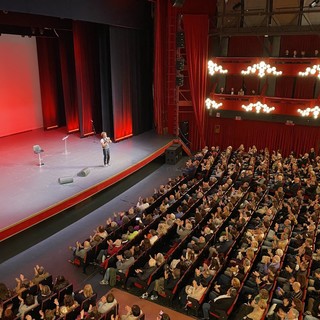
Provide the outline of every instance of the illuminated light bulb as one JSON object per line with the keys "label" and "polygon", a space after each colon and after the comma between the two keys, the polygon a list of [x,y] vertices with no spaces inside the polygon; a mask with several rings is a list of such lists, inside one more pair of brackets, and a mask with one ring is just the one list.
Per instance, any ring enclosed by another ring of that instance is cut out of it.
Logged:
{"label": "illuminated light bulb", "polygon": [[250,104],[246,106],[247,105],[242,105],[242,108],[246,110],[248,112],[253,110],[254,107],[256,111],[256,113],[260,113],[261,111],[265,113],[269,113],[275,109],[274,107],[270,107],[265,104],[260,103],[262,102],[259,102],[255,103],[250,103]]}
{"label": "illuminated light bulb", "polygon": [[304,72],[299,72],[298,75],[303,77],[305,76],[309,76],[309,75],[313,76],[316,75],[319,79],[320,77],[320,65],[314,65],[312,68],[308,67],[306,68]]}
{"label": "illuminated light bulb", "polygon": [[228,71],[229,70],[224,70],[221,65],[218,65],[211,60],[209,60],[208,63],[208,72],[210,75],[214,75],[216,73],[227,73]]}
{"label": "illuminated light bulb", "polygon": [[206,104],[207,109],[212,109],[210,108],[217,109],[223,105],[222,103],[218,103],[213,100],[212,100],[209,98],[208,97],[205,101],[205,106]]}

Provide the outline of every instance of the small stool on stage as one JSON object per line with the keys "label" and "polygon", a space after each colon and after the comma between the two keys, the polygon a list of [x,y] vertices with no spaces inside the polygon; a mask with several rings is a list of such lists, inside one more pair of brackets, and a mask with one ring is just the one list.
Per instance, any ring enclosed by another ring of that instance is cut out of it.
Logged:
{"label": "small stool on stage", "polygon": [[41,153],[45,151],[38,145],[34,145],[33,148],[34,153],[38,155],[38,157],[39,161],[38,166],[42,166],[45,164],[42,162]]}

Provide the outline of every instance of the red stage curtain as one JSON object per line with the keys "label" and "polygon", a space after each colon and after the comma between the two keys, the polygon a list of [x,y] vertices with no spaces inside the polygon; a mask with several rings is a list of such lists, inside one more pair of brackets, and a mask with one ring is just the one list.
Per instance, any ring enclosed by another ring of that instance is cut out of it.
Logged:
{"label": "red stage curtain", "polygon": [[39,73],[42,103],[43,123],[45,129],[48,129],[59,126],[61,122],[59,118],[59,88],[58,86],[60,73],[58,72],[59,68],[59,63],[57,59],[58,43],[56,39],[40,37],[37,37],[37,48],[39,69]]}
{"label": "red stage curtain", "polygon": [[161,134],[163,131],[163,124],[164,122],[162,109],[163,111],[165,109],[166,93],[166,75],[165,68],[167,64],[166,60],[167,36],[166,31],[163,27],[167,22],[167,1],[155,1],[155,22],[154,43],[154,47],[158,49],[154,51],[154,118],[154,122],[157,133]]}
{"label": "red stage curtain", "polygon": [[197,127],[195,131],[191,132],[192,149],[200,149],[205,145],[204,128],[205,103],[206,95],[207,66],[208,56],[208,31],[209,27],[208,16],[204,15],[184,15],[183,18],[185,35],[186,51],[188,66],[190,87],[195,118]]}
{"label": "red stage curtain", "polygon": [[282,155],[286,156],[292,151],[294,151],[298,154],[308,152],[312,146],[318,151],[320,138],[320,128],[316,127],[295,125],[296,126],[288,126],[283,123],[279,123],[258,121],[241,120],[216,118],[210,117],[208,114],[206,130],[208,145],[220,145],[223,149],[230,145],[237,149],[240,144],[244,144],[247,149],[249,146],[256,145],[259,150],[267,146],[271,150],[281,149]]}
{"label": "red stage curtain", "polygon": [[229,41],[228,50],[228,56],[231,57],[262,57],[263,51],[263,41],[264,43],[263,37],[251,36],[232,36],[234,37],[230,37]]}
{"label": "red stage curtain", "polygon": [[295,88],[294,93],[294,98],[301,99],[313,99],[314,95],[316,80],[316,78],[314,77],[297,77],[296,80]]}
{"label": "red stage curtain", "polygon": [[100,100],[99,102],[100,94],[100,83],[99,72],[97,72],[98,63],[93,63],[98,55],[96,49],[97,42],[95,36],[97,33],[92,24],[79,21],[73,21],[73,36],[74,46],[75,64],[77,84],[77,97],[79,112],[80,133],[82,137],[93,133],[93,129],[92,124],[94,109],[100,109]]}
{"label": "red stage curtain", "polygon": [[63,90],[64,101],[65,109],[66,123],[68,132],[73,132],[79,130],[79,118],[77,101],[76,82],[75,72],[74,55],[72,33],[68,32],[64,32],[60,31],[60,54],[61,70]]}
{"label": "red stage curtain", "polygon": [[291,98],[293,97],[293,94],[295,82],[296,77],[280,76],[276,79],[275,95],[276,97]]}

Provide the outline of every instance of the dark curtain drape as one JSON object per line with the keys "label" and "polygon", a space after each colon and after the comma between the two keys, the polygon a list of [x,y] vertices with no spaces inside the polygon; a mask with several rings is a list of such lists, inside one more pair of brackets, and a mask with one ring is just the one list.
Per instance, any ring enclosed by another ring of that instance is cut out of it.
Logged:
{"label": "dark curtain drape", "polygon": [[105,131],[112,135],[113,132],[113,125],[112,100],[111,77],[110,52],[110,43],[109,26],[103,26],[100,33],[99,45],[100,51],[100,70],[101,92],[101,131]]}
{"label": "dark curtain drape", "polygon": [[260,149],[267,147],[271,150],[275,150],[280,149],[282,154],[286,156],[292,151],[294,151],[298,154],[308,152],[312,146],[313,147],[318,150],[319,149],[320,133],[320,128],[318,127],[294,125],[296,126],[288,126],[282,123],[242,120],[238,121],[234,119],[213,118],[208,115],[206,130],[208,145],[218,145],[225,149],[228,145],[232,145],[236,149],[240,144],[244,144],[246,148],[253,145]]}
{"label": "dark curtain drape", "polygon": [[61,83],[61,78],[59,56],[59,46],[58,39],[51,38],[37,37],[37,48],[39,71],[40,85],[42,104],[43,122],[45,130],[55,127],[65,125],[65,118],[63,110],[64,106],[63,103]]}
{"label": "dark curtain drape", "polygon": [[74,59],[73,40],[71,32],[66,32],[60,31],[59,36],[60,57],[63,92],[65,111],[66,123],[68,132],[73,132],[79,130],[79,119],[77,99],[76,83],[76,79]]}
{"label": "dark curtain drape", "polygon": [[142,30],[129,29],[114,27],[110,27],[110,46],[111,68],[112,91],[113,109],[114,139],[119,140],[144,131],[149,128],[152,129],[152,118],[151,79],[151,64],[144,55],[143,51],[148,49],[145,42],[147,38]]}
{"label": "dark curtain drape", "polygon": [[279,78],[278,76],[276,80],[275,95],[277,97],[292,98],[293,96],[294,89],[295,83],[295,77],[284,76],[280,76]]}
{"label": "dark curtain drape", "polygon": [[314,77],[297,77],[296,80],[294,92],[294,98],[301,99],[313,99],[314,95],[315,88],[316,82],[316,78]]}
{"label": "dark curtain drape", "polygon": [[209,25],[208,16],[204,15],[184,15],[183,19],[185,35],[186,52],[188,67],[189,82],[194,113],[196,125],[196,129],[191,135],[192,149],[198,150],[205,145],[204,125],[206,90],[207,72],[208,50],[208,33]]}
{"label": "dark curtain drape", "polygon": [[73,21],[73,37],[74,45],[75,65],[77,84],[77,96],[79,115],[80,133],[82,137],[94,133],[94,128],[92,124],[95,120],[101,118],[100,86],[99,65],[96,61],[98,57],[99,52],[96,26],[93,24],[77,21]]}
{"label": "dark curtain drape", "polygon": [[228,47],[228,56],[231,57],[262,57],[263,53],[263,45],[264,41],[263,37],[251,36],[232,36],[234,37],[230,37]]}
{"label": "dark curtain drape", "polygon": [[154,41],[156,50],[154,52],[154,123],[157,133],[161,134],[163,131],[163,125],[164,121],[163,117],[163,111],[165,108],[166,86],[166,81],[167,51],[166,53],[167,45],[167,36],[166,29],[162,26],[166,26],[167,22],[166,18],[168,14],[167,5],[167,1],[155,1],[155,24]]}
{"label": "dark curtain drape", "polygon": [[115,27],[110,27],[110,38],[111,60],[112,97],[113,105],[114,140],[119,140],[131,136],[133,132],[132,123],[132,99],[134,87],[131,77],[132,69],[132,65],[134,62],[133,57],[131,57],[131,47],[130,43],[132,39],[129,30]]}
{"label": "dark curtain drape", "polygon": [[134,81],[133,100],[132,106],[133,134],[136,135],[149,130],[153,128],[153,102],[152,91],[153,71],[152,73],[153,65],[153,61],[152,57],[153,53],[153,49],[152,38],[153,40],[152,30],[143,31],[141,30],[135,30],[135,37],[133,37],[134,42],[132,43],[133,47],[130,55],[135,62],[132,67],[133,67],[132,79]]}

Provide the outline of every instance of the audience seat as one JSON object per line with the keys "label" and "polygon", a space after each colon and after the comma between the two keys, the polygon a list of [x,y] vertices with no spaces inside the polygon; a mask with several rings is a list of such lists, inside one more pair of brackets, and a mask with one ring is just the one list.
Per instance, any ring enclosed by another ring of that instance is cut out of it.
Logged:
{"label": "audience seat", "polygon": [[82,301],[80,308],[81,306],[81,311],[84,307],[84,306],[88,305],[88,306],[90,305],[95,306],[96,304],[97,297],[97,293],[95,293],[90,297],[89,297]]}
{"label": "audience seat", "polygon": [[66,294],[71,295],[73,292],[73,284],[69,284],[69,285],[62,289],[58,291],[58,299],[59,303],[62,303],[64,299],[64,297]]}
{"label": "audience seat", "polygon": [[47,285],[48,285],[52,291],[53,285],[53,279],[52,275],[49,275],[49,276],[39,282],[39,284],[44,285],[42,286]]}
{"label": "audience seat", "polygon": [[54,304],[54,300],[58,297],[57,293],[53,293],[52,295],[42,300],[41,305],[41,310],[52,309],[50,310],[55,309],[56,305]]}

